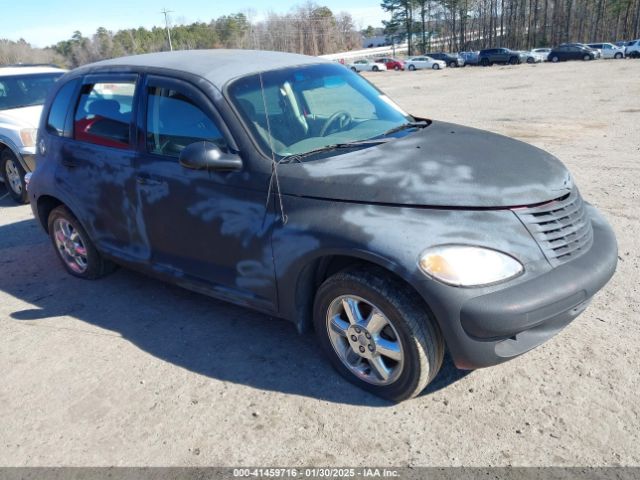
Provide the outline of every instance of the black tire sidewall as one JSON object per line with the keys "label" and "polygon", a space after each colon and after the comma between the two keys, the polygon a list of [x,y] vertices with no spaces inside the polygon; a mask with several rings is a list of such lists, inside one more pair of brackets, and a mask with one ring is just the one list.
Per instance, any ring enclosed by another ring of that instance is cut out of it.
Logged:
{"label": "black tire sidewall", "polygon": [[[415,343],[412,339],[413,335],[409,326],[404,320],[402,314],[393,303],[363,282],[355,281],[353,276],[347,279],[340,277],[337,281],[323,283],[317,293],[314,304],[313,320],[317,338],[323,351],[329,358],[334,368],[344,377],[359,387],[384,398],[394,401],[400,401],[408,398],[407,392],[413,392],[419,382],[420,370],[419,354]],[[326,328],[326,314],[329,306],[333,300],[342,295],[354,295],[369,301],[382,311],[393,324],[400,337],[404,358],[403,370],[398,379],[390,385],[381,386],[368,383],[354,375],[342,362],[334,350]]]}
{"label": "black tire sidewall", "polygon": [[[25,176],[26,172],[14,154],[9,150],[5,148],[0,157],[0,172],[4,181],[5,187],[12,199],[18,203],[24,204],[28,202],[28,197],[25,180]],[[11,186],[6,173],[6,164],[11,159],[18,170],[22,186],[22,192],[20,195],[15,192]]]}
{"label": "black tire sidewall", "polygon": [[[67,272],[76,277],[86,279],[93,279],[98,278],[103,275],[104,269],[104,261],[96,249],[85,230],[73,214],[65,206],[59,206],[52,210],[48,218],[48,226],[49,236],[56,254],[62,263]],[[55,220],[61,218],[68,221],[78,233],[84,245],[87,252],[87,269],[81,273],[75,271],[69,268],[59,251],[55,242],[53,225]]]}

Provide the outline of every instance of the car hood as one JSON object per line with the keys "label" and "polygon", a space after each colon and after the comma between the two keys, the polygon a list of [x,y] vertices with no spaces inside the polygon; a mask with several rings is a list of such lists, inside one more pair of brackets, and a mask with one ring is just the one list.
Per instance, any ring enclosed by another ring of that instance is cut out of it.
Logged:
{"label": "car hood", "polygon": [[427,127],[406,136],[381,145],[319,160],[310,160],[278,166],[278,173],[282,194],[344,201],[419,206],[487,208],[510,207],[536,204],[558,198],[572,189],[570,174],[560,161],[547,152],[522,142],[493,133],[449,123],[433,122]]}
{"label": "car hood", "polygon": [[42,110],[43,106],[39,105],[26,107],[3,110],[0,110],[0,121],[6,122],[19,127],[28,128],[37,128]]}

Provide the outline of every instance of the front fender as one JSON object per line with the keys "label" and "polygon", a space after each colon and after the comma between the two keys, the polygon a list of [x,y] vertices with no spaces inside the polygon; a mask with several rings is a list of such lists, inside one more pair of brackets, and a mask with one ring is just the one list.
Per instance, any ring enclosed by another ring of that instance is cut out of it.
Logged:
{"label": "front fender", "polygon": [[[424,275],[418,266],[420,255],[427,247],[449,243],[477,245],[503,251],[519,259],[525,267],[525,278],[547,271],[550,267],[532,237],[510,210],[474,210],[413,208],[334,201],[285,196],[283,200],[288,222],[275,228],[272,239],[275,269],[278,283],[278,299],[280,315],[296,323],[303,321],[300,301],[295,297],[301,281],[307,281],[308,268],[323,257],[338,255],[361,259],[389,270],[414,287],[432,309],[445,312],[445,308],[437,308],[449,299],[441,297],[444,285]],[[447,314],[443,313],[437,321],[445,323]]]}

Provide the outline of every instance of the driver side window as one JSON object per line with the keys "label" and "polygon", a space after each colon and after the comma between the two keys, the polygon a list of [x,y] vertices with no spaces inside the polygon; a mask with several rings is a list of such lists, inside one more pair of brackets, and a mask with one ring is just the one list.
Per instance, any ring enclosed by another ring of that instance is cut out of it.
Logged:
{"label": "driver side window", "polygon": [[222,134],[213,121],[185,95],[173,89],[161,87],[149,87],[148,92],[147,115],[147,133],[146,137],[147,149],[149,153],[174,157],[178,157],[183,149],[187,146],[198,141],[207,141],[215,143],[222,150],[226,150],[226,144]]}

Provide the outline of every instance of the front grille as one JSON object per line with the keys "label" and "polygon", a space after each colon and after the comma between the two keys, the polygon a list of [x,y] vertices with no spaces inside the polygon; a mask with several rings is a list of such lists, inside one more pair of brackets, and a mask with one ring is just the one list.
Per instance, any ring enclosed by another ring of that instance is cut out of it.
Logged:
{"label": "front grille", "polygon": [[546,257],[554,267],[569,261],[585,252],[591,247],[593,240],[592,224],[578,190],[574,188],[569,194],[547,203],[531,207],[515,208],[513,210],[538,243]]}

